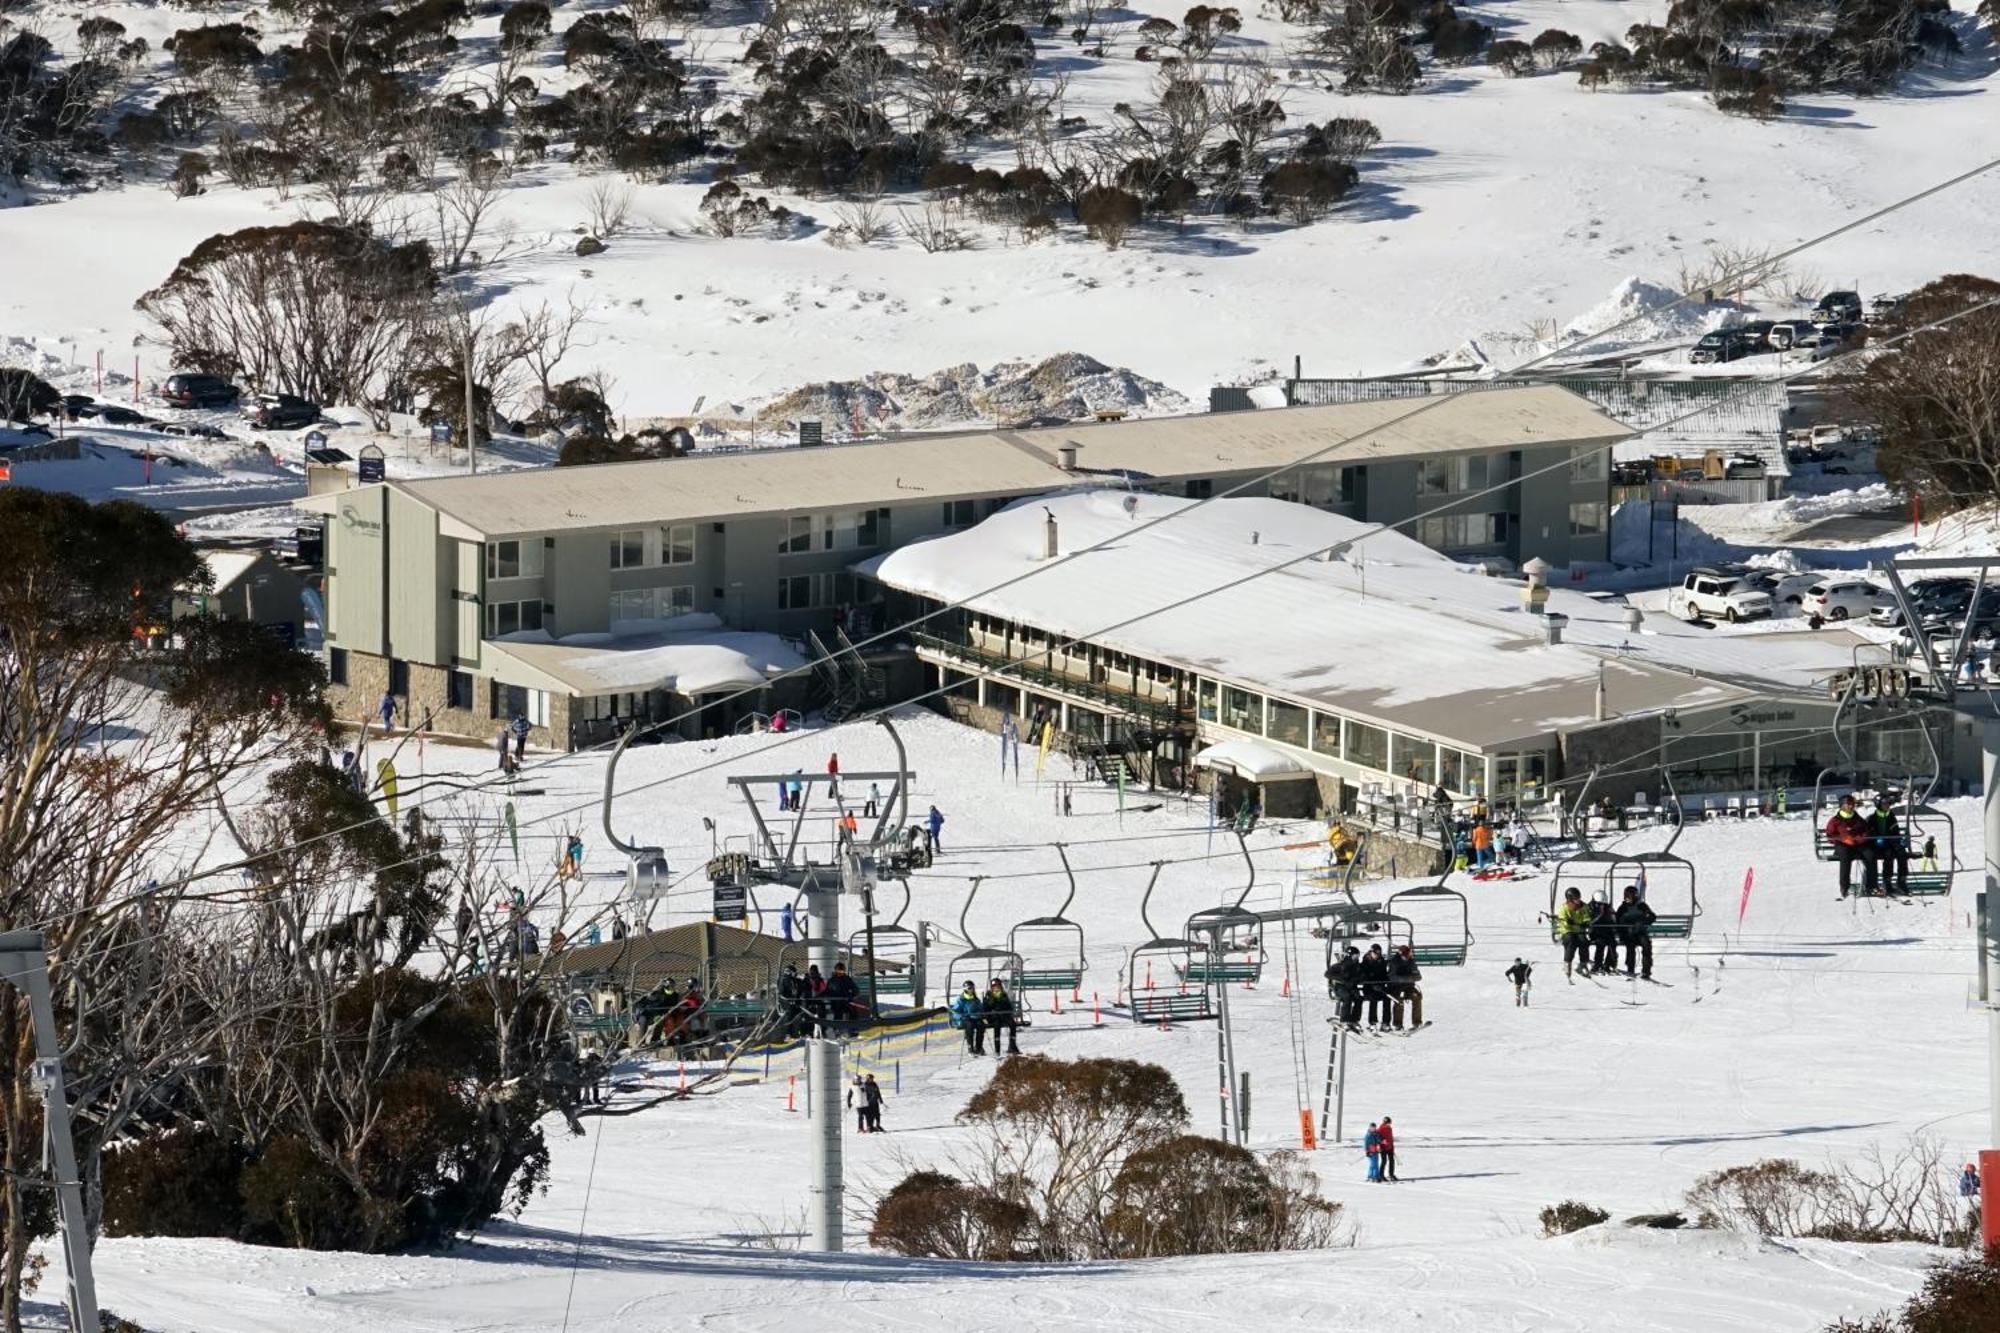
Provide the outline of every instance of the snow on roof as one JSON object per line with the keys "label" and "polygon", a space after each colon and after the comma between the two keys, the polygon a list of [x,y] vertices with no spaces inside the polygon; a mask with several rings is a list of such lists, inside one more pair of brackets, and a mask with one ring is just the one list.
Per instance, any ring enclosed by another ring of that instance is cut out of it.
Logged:
{"label": "snow on roof", "polygon": [[262,552],[212,548],[199,551],[199,557],[212,573],[212,593],[221,593],[250,571],[262,557]]}
{"label": "snow on roof", "polygon": [[1258,783],[1313,776],[1312,770],[1274,747],[1245,739],[1231,739],[1211,746],[1199,753],[1193,761],[1196,766],[1225,771]]}
{"label": "snow on roof", "polygon": [[[1521,584],[1480,575],[1404,535],[1295,503],[1249,498],[1208,502],[1098,489],[1018,503],[969,529],[919,542],[857,566],[890,586],[1012,620],[1474,748],[1536,738],[1594,720],[1600,677],[1610,717],[1729,703],[1777,688],[1804,690],[1851,661],[1850,634],[1767,634],[1741,639],[1654,616],[1635,635],[1624,627],[1625,610],[1564,588],[1552,589],[1548,608],[1570,617],[1563,644],[1546,643],[1544,622],[1521,607]],[[1092,550],[1061,566],[1057,577],[1031,577],[989,594],[982,590],[1036,570],[1043,550],[1045,512],[1056,517],[1061,552]],[[1366,535],[1367,539],[1335,561],[1299,558]],[[1179,517],[1118,540],[1141,523],[1179,511]],[[1202,589],[1211,594],[1184,605],[1173,604]]]}
{"label": "snow on roof", "polygon": [[761,686],[782,673],[804,666],[804,660],[785,639],[770,633],[724,630],[717,616],[699,613],[656,622],[626,622],[651,627],[630,635],[581,634],[553,640],[544,633],[527,633],[486,640],[485,650],[496,658],[513,661],[547,681],[548,687],[577,697],[660,689],[685,696]]}
{"label": "snow on roof", "polygon": [[[1060,464],[1063,446],[1077,445],[1079,467],[1107,472],[1126,470],[1155,477],[1213,476],[1275,468],[1310,454],[1330,462],[1621,440],[1631,432],[1564,388],[1533,385],[1437,399],[1421,406],[1401,401],[1371,401],[1263,412],[1219,413],[1034,429],[914,436],[845,445],[704,453],[677,459],[387,482],[458,523],[455,535],[484,537],[625,526],[675,519],[707,520],[797,510],[802,496],[819,509],[1050,491],[1075,480]],[[304,506],[330,512],[338,497],[314,497]]]}

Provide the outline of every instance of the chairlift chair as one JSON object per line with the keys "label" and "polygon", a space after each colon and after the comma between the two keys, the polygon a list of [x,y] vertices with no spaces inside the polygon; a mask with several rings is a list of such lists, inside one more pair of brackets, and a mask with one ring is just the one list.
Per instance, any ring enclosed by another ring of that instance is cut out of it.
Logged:
{"label": "chairlift chair", "polygon": [[1470,946],[1475,942],[1469,927],[1469,905],[1465,895],[1449,888],[1441,877],[1439,883],[1409,888],[1390,894],[1382,906],[1390,915],[1408,922],[1410,927],[1412,959],[1420,966],[1463,966],[1466,962]]}
{"label": "chairlift chair", "polygon": [[1663,771],[1667,786],[1667,802],[1673,813],[1673,831],[1665,848],[1652,852],[1622,853],[1595,850],[1589,843],[1587,834],[1580,834],[1580,851],[1558,863],[1552,876],[1548,914],[1552,939],[1561,940],[1555,919],[1569,888],[1579,889],[1587,902],[1602,893],[1614,909],[1622,902],[1625,888],[1638,888],[1640,897],[1656,914],[1648,933],[1655,939],[1690,939],[1695,919],[1700,913],[1695,865],[1672,850],[1685,828],[1685,811],[1669,773]]}
{"label": "chairlift chair", "polygon": [[[1208,943],[1185,937],[1160,936],[1151,921],[1147,910],[1164,862],[1155,862],[1139,911],[1149,938],[1131,951],[1127,958],[1126,988],[1130,1011],[1135,1023],[1146,1024],[1212,1020],[1218,1016],[1211,985],[1193,978],[1206,973]],[[1163,963],[1163,975],[1183,977],[1182,984],[1164,980],[1157,988],[1150,984],[1153,962]]]}
{"label": "chairlift chair", "polygon": [[[776,963],[754,951],[759,935],[745,930],[744,947],[738,951],[711,957],[704,970],[705,978],[703,1013],[715,1024],[739,1026],[761,1022],[777,1008]],[[749,902],[752,912],[757,911],[754,898]]]}
{"label": "chairlift chair", "polygon": [[1247,867],[1246,886],[1234,903],[1197,911],[1189,917],[1184,928],[1184,937],[1209,941],[1211,946],[1201,957],[1190,957],[1180,975],[1185,981],[1207,984],[1252,984],[1259,980],[1267,955],[1262,940],[1262,921],[1243,906],[1255,885],[1255,867],[1242,834],[1237,837]]}
{"label": "chairlift chair", "polygon": [[1011,994],[1018,993],[1023,965],[1021,956],[1010,948],[1004,949],[978,946],[970,934],[967,918],[984,878],[975,876],[960,916],[960,933],[970,946],[952,959],[947,972],[947,995],[956,996],[966,981],[974,982],[976,991],[983,995],[993,980],[999,979]]}
{"label": "chairlift chair", "polygon": [[872,989],[874,996],[917,994],[923,952],[921,939],[916,929],[900,924],[911,906],[912,898],[907,880],[898,880],[903,894],[902,905],[891,922],[856,931],[848,938],[849,959],[868,958],[868,980],[864,989]]}
{"label": "chairlift chair", "polygon": [[1083,926],[1065,916],[1076,895],[1076,881],[1063,844],[1056,845],[1068,882],[1068,894],[1053,915],[1024,920],[1009,931],[1008,950],[1023,960],[1016,990],[1077,991],[1087,966]]}

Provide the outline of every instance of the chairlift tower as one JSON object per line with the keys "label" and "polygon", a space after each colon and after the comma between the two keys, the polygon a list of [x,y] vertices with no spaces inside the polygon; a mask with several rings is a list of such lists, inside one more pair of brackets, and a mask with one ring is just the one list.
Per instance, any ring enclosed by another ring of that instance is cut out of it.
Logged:
{"label": "chairlift tower", "polygon": [[[2000,569],[2000,556],[1895,557],[1889,561],[1886,572],[1907,630],[1908,670],[1883,669],[1860,681],[1859,688],[1928,699],[1981,724],[1983,761],[1984,894],[1980,895],[1981,953],[1978,995],[1988,1019],[1990,1119],[1989,1148],[1981,1153],[1984,1239],[1988,1246],[2000,1245],[2000,678],[1995,677],[1996,655],[1992,644],[1981,647],[1975,640],[1978,608],[1985,590]],[[1964,623],[1954,634],[1932,636],[1916,613],[1904,576],[1948,573],[1973,576],[1975,585]]]}

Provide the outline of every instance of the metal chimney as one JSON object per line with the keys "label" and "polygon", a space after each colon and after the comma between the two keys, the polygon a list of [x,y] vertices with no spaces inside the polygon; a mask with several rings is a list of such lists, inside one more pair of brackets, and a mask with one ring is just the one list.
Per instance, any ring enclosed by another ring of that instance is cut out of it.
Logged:
{"label": "metal chimney", "polygon": [[1045,507],[1044,547],[1043,558],[1051,560],[1056,559],[1059,553],[1059,541],[1058,524],[1053,512]]}
{"label": "metal chimney", "polygon": [[1543,618],[1546,642],[1552,646],[1562,644],[1563,634],[1569,617],[1565,614],[1557,612],[1547,612]]}
{"label": "metal chimney", "polygon": [[1058,467],[1065,472],[1072,472],[1076,471],[1078,446],[1073,442],[1066,442],[1057,447]]}

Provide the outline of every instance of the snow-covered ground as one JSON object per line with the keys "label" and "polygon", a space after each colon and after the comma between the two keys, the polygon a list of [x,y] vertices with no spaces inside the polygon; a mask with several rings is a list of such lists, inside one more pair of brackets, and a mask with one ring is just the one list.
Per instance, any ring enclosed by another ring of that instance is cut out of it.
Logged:
{"label": "snow-covered ground", "polygon": [[[256,1250],[221,1242],[109,1240],[97,1252],[104,1302],[156,1333],[485,1330],[878,1329],[1359,1327],[1385,1333],[1448,1329],[1564,1333],[1613,1325],[1639,1333],[1812,1333],[1832,1318],[1899,1304],[1937,1252],[1602,1227],[1553,1241],[1538,1237],[1538,1209],[1577,1198],[1624,1216],[1671,1207],[1701,1172],[1778,1155],[1815,1163],[1934,1134],[1953,1168],[1984,1138],[1983,1016],[1973,1008],[1972,874],[1945,900],[1914,904],[1836,901],[1830,868],[1813,861],[1804,819],[1693,826],[1677,847],[1697,863],[1704,911],[1692,942],[1660,944],[1655,985],[1563,981],[1545,926],[1548,879],[1464,884],[1476,937],[1468,967],[1429,970],[1426,1031],[1356,1047],[1344,1144],[1323,1143],[1312,1162],[1358,1231],[1353,1248],[1316,1253],[1043,1268],[916,1262],[862,1252],[834,1258],[787,1253],[806,1207],[806,1117],[786,1109],[788,1068],[712,1095],[591,1121],[587,1138],[557,1138],[552,1188],[523,1214],[451,1254],[373,1257]],[[1113,1008],[1125,952],[1146,935],[1137,908],[1150,860],[1168,859],[1152,913],[1163,929],[1243,888],[1244,868],[1228,836],[1210,836],[1203,808],[1131,792],[1122,818],[1111,789],[1081,785],[1066,819],[1025,754],[1020,779],[998,772],[998,738],[921,714],[900,722],[916,774],[912,803],[946,813],[940,863],[915,877],[913,914],[955,933],[971,874],[990,875],[967,922],[982,944],[1061,902],[1058,839],[1080,869],[1074,917],[1088,932],[1087,1005],[1037,1013],[1025,1050],[1156,1060],[1177,1074],[1201,1132],[1217,1122],[1214,1028],[1137,1028]],[[737,846],[750,825],[725,776],[813,770],[835,751],[849,772],[894,765],[882,729],[857,723],[840,729],[628,750],[619,771],[621,832],[663,845],[683,879],[654,922],[698,920],[707,912],[705,815]],[[1232,993],[1240,1065],[1253,1075],[1253,1147],[1298,1147],[1298,1109],[1320,1104],[1328,1011],[1316,942],[1299,937],[1295,964],[1274,933],[1264,982]],[[963,1137],[951,1120],[989,1070],[945,1040],[882,1065],[888,1135],[848,1138],[850,1234],[861,1251],[870,1197],[915,1164],[946,1162]],[[608,898],[619,881],[596,836],[602,755],[530,756],[527,784],[548,794],[520,798],[522,878],[540,880],[572,827],[586,837],[590,892]],[[1294,878],[1316,855],[1282,848],[1320,832],[1305,824],[1257,830],[1255,907],[1307,900],[1315,891]],[[1378,1191],[1366,1186],[1354,1135],[1380,1115],[1395,1117],[1404,1184]],[[434,745],[398,756],[406,794],[425,773],[488,774],[485,752]],[[676,1085],[674,1067],[626,1067],[618,1099],[629,1105]],[[1519,955],[1538,965],[1533,1007],[1517,1010],[1500,973]],[[1981,864],[1976,810],[1953,801],[1962,863]],[[1048,781],[1074,776],[1053,757]],[[1624,845],[1659,846],[1657,829]]]}

